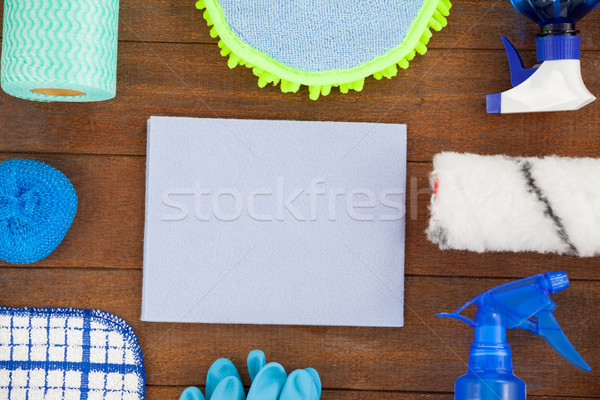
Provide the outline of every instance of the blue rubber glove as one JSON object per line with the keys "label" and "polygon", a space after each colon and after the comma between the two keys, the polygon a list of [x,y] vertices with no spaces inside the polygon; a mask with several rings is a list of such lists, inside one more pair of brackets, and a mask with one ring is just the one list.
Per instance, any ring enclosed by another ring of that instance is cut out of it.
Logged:
{"label": "blue rubber glove", "polygon": [[260,350],[254,350],[249,353],[247,360],[247,366],[250,377],[253,382],[258,373],[266,364],[266,358],[264,353]]}
{"label": "blue rubber glove", "polygon": [[319,400],[321,395],[321,383],[317,371],[311,368],[293,371],[287,378],[285,371],[281,365],[277,363],[272,363],[266,364],[266,359],[264,353],[259,350],[254,350],[249,354],[247,362],[249,374],[253,381],[248,394],[248,400]]}
{"label": "blue rubber glove", "polygon": [[196,387],[187,387],[182,393],[179,399],[180,400],[205,400],[205,398],[201,391]]}
{"label": "blue rubber glove", "polygon": [[321,395],[321,383],[320,378],[316,370],[309,368],[302,370],[295,370],[287,377],[285,370],[280,364],[273,362],[267,364],[265,356],[263,352],[259,350],[254,350],[249,355],[247,361],[248,370],[252,381],[247,400],[319,400]]}
{"label": "blue rubber glove", "polygon": [[206,400],[245,400],[245,394],[241,379],[237,370],[233,364],[229,359],[221,358],[212,364],[207,374],[206,385]]}
{"label": "blue rubber glove", "polygon": [[311,368],[309,368],[302,370],[296,370],[291,373],[287,379],[280,395],[280,399],[289,400],[319,400],[321,395],[321,383],[317,371]]}
{"label": "blue rubber glove", "polygon": [[[280,364],[273,362],[267,364],[264,352],[255,349],[248,356],[247,365],[252,384],[249,391],[247,400],[319,400],[321,395],[321,385],[320,378],[316,370],[309,368],[292,372],[288,378],[284,368]],[[185,389],[179,400],[246,400],[242,383],[239,374],[231,361],[227,359],[218,359],[210,368],[207,375],[206,392],[206,399],[198,388],[192,387]]]}
{"label": "blue rubber glove", "polygon": [[[214,362],[208,370],[206,382],[206,400],[245,400],[245,395],[243,386],[238,371],[230,360],[222,358]],[[180,395],[180,400],[205,400],[205,397],[199,389],[195,387],[189,387]]]}
{"label": "blue rubber glove", "polygon": [[262,367],[253,380],[248,395],[248,400],[276,400],[280,398],[280,394],[286,381],[287,375],[284,369],[279,363],[271,362]]}

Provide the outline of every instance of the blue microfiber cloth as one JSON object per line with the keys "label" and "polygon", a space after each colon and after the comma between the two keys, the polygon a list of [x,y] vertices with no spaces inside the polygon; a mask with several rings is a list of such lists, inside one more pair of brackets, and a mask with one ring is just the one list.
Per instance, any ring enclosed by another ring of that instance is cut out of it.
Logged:
{"label": "blue microfiber cloth", "polygon": [[[248,370],[252,380],[252,384],[248,393],[247,400],[319,400],[321,395],[321,382],[317,371],[311,368],[293,371],[289,376],[280,364],[273,362],[267,364],[264,353],[259,350],[254,350],[249,355],[247,361]],[[192,387],[185,389],[179,400],[246,400],[243,386],[238,371],[230,360],[223,358],[214,362],[208,371],[206,383],[206,398],[198,388]]]}
{"label": "blue microfiber cloth", "polygon": [[345,0],[302,0],[298,1],[280,0],[220,0],[219,3],[230,27],[242,41],[285,65],[298,70],[315,72],[347,69],[359,66],[391,50],[401,42],[422,6],[423,0],[398,1],[380,0],[349,1]]}
{"label": "blue microfiber cloth", "polygon": [[28,264],[41,260],[53,252],[63,239],[73,221],[77,207],[77,197],[71,182],[60,172],[47,164],[35,160],[23,159],[12,159],[0,163],[0,259],[13,264]]}
{"label": "blue microfiber cloth", "polygon": [[359,1],[337,0],[197,0],[196,7],[205,11],[203,15],[211,29],[210,33],[213,38],[219,37],[218,45],[223,56],[228,57],[228,66],[233,69],[238,65],[243,65],[251,69],[258,78],[259,88],[269,84],[280,85],[282,92],[297,92],[302,85],[308,86],[310,98],[316,100],[322,95],[327,97],[333,87],[338,87],[343,94],[351,90],[362,91],[366,77],[373,75],[376,79],[391,78],[397,74],[398,68],[406,69],[416,53],[423,54],[432,35],[431,30],[439,31],[446,25],[451,5],[450,0],[363,0]]}

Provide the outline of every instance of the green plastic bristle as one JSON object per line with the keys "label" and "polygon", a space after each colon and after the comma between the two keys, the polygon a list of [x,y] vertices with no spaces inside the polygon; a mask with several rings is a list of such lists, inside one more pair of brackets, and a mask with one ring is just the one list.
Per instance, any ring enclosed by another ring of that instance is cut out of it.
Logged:
{"label": "green plastic bristle", "polygon": [[266,55],[246,45],[229,29],[217,0],[197,0],[196,9],[203,10],[203,16],[210,29],[210,37],[219,38],[218,45],[222,57],[228,57],[227,66],[232,69],[240,65],[250,68],[258,80],[258,87],[263,88],[270,84],[279,85],[282,93],[297,93],[302,86],[307,86],[310,99],[315,100],[330,94],[333,87],[338,87],[341,93],[347,93],[351,90],[363,91],[366,76],[372,76],[379,81],[385,77],[390,79],[398,75],[398,68],[405,70],[409,67],[409,61],[413,60],[417,53],[423,55],[427,52],[427,45],[433,36],[431,30],[440,31],[446,26],[452,3],[448,0],[425,0],[420,13],[429,13],[423,18],[417,17],[413,23],[402,43],[398,47],[370,62],[347,71],[337,71],[312,73],[295,70],[279,63]]}

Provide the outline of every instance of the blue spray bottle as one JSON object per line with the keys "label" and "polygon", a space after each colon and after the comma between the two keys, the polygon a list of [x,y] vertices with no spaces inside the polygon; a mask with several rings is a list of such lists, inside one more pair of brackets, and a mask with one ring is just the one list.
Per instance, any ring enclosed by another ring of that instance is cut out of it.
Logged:
{"label": "blue spray bottle", "polygon": [[[459,378],[455,384],[455,400],[526,400],[526,384],[513,374],[513,369],[510,345],[506,342],[506,330],[520,328],[533,333],[544,338],[549,345],[566,360],[584,371],[590,371],[591,367],[582,358],[568,340],[552,314],[556,306],[549,296],[568,288],[569,282],[567,274],[563,270],[534,276],[499,286],[483,293],[468,302],[453,313],[441,313],[436,316],[453,318],[466,323],[475,330],[475,340],[471,346],[467,373]],[[459,314],[471,304],[477,305],[477,312],[473,321]]]}

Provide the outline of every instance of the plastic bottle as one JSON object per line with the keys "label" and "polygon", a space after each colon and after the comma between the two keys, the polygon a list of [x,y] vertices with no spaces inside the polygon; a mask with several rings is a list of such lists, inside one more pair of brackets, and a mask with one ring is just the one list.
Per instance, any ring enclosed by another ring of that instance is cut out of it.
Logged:
{"label": "plastic bottle", "polygon": [[[487,291],[472,299],[453,313],[442,313],[437,316],[453,318],[466,323],[475,330],[475,339],[471,346],[467,373],[459,378],[455,384],[455,400],[526,400],[526,383],[514,375],[510,345],[506,342],[506,330],[519,328],[533,333],[544,338],[549,345],[565,359],[584,371],[590,371],[591,367],[581,357],[565,336],[552,313],[555,309],[555,303],[550,299],[550,295],[568,288],[569,282],[567,274],[563,271],[542,274],[506,284]],[[473,321],[459,314],[471,304],[477,305],[477,312]]]}

